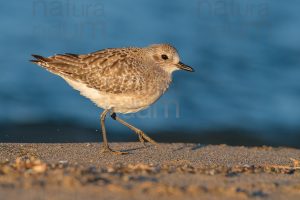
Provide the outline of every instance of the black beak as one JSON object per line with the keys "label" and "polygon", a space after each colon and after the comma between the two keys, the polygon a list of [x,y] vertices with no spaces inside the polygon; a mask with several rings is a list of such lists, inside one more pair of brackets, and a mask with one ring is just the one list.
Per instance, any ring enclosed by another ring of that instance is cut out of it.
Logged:
{"label": "black beak", "polygon": [[182,63],[183,62],[179,62],[176,66],[180,69],[191,72],[194,72],[194,69],[191,67]]}

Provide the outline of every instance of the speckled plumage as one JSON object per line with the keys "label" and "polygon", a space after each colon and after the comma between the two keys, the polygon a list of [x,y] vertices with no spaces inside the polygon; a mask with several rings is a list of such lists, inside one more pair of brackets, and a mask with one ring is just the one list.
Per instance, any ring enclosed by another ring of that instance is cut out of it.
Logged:
{"label": "speckled plumage", "polygon": [[183,69],[189,71],[193,71],[193,69],[181,63],[176,49],[170,45],[166,44],[159,44],[141,48],[132,47],[128,48],[114,48],[106,49],[87,54],[78,55],[76,54],[58,54],[47,58],[36,55],[32,55],[36,60],[31,61],[66,80],[69,84],[83,95],[92,100],[95,104],[104,109],[119,113],[132,113],[146,108],[153,103],[167,90],[172,79],[171,76],[172,72],[178,69]]}

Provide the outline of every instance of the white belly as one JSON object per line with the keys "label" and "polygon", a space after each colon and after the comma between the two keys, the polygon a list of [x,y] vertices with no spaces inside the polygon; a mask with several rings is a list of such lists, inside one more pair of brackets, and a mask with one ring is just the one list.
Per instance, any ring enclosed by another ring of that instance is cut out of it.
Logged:
{"label": "white belly", "polygon": [[132,113],[137,112],[146,108],[157,100],[162,94],[162,92],[155,92],[154,94],[148,95],[125,94],[114,94],[102,92],[97,90],[93,88],[87,87],[86,84],[82,83],[63,77],[73,88],[79,91],[80,91],[81,95],[82,95],[88,98],[92,101],[98,106],[104,109],[113,109],[114,112],[127,114],[125,113]]}

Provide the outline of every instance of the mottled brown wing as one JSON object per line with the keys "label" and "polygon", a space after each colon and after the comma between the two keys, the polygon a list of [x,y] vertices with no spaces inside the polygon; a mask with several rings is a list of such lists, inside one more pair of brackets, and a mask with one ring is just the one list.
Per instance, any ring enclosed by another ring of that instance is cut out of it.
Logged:
{"label": "mottled brown wing", "polygon": [[137,90],[141,90],[146,86],[145,83],[143,74],[147,68],[140,63],[137,59],[134,59],[126,54],[123,49],[108,49],[99,51],[89,54],[82,55],[70,54],[60,54],[46,58],[39,56],[33,55],[37,60],[32,61],[42,66],[51,72],[66,78],[84,83],[89,87],[105,92],[118,94],[119,93],[125,93],[136,92]]}

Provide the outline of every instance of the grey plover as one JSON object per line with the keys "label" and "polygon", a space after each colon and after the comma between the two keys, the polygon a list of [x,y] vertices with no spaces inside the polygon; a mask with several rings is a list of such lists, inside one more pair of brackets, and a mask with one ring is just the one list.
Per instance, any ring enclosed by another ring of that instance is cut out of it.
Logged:
{"label": "grey plover", "polygon": [[134,131],[138,136],[143,145],[145,140],[153,144],[157,143],[139,129],[129,124],[117,116],[116,113],[133,113],[144,109],[158,100],[160,96],[166,92],[172,80],[172,72],[179,69],[194,72],[193,68],[182,63],[180,60],[177,50],[169,44],[155,44],[142,48],[131,47],[127,48],[110,48],[86,54],[72,54],[68,53],[55,55],[50,57],[44,57],[37,55],[31,55],[36,59],[31,61],[41,66],[47,70],[61,77],[82,95],[88,98],[98,106],[104,109],[100,117],[103,139],[103,152],[113,152],[119,154],[126,153],[119,151],[114,151],[109,147],[106,134],[105,123],[105,117],[109,112],[111,117]]}

